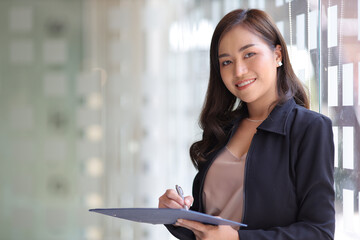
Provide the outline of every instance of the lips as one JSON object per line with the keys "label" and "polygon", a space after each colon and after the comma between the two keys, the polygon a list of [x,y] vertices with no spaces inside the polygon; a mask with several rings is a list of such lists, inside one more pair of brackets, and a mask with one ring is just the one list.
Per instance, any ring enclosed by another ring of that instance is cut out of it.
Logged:
{"label": "lips", "polygon": [[256,81],[256,78],[250,78],[252,79],[248,79],[242,80],[240,81],[235,84],[237,88],[241,89],[245,88]]}

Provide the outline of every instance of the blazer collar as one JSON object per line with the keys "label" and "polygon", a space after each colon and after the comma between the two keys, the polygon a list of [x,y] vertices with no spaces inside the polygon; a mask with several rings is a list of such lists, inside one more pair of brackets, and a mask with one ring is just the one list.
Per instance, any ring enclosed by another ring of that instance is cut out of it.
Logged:
{"label": "blazer collar", "polygon": [[267,118],[267,119],[262,122],[257,129],[259,129],[272,132],[283,135],[286,135],[286,125],[288,117],[290,113],[295,106],[296,104],[295,100],[292,98],[281,104],[276,105],[270,114]]}

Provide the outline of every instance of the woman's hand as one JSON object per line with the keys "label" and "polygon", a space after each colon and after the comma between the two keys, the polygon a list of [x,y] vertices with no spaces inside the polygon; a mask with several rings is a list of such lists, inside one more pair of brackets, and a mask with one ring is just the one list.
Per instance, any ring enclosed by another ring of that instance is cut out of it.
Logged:
{"label": "woman's hand", "polygon": [[175,225],[176,226],[184,227],[191,230],[195,235],[196,236],[196,240],[216,240],[220,239],[235,240],[239,240],[238,232],[233,228],[231,226],[223,225],[216,226],[203,224],[199,222],[181,219],[178,219],[178,220]]}
{"label": "woman's hand", "polygon": [[[181,219],[178,219],[175,225],[176,226],[184,227],[189,229],[194,232],[197,240],[225,239],[230,240],[239,240],[238,234],[236,230],[229,226],[222,225],[216,226],[203,224],[199,222]],[[158,208],[165,208],[180,209],[184,207],[184,203],[189,208],[194,200],[192,196],[186,196],[183,200],[177,193],[174,189],[168,189],[159,199]]]}
{"label": "woman's hand", "polygon": [[184,197],[184,200],[180,197],[174,189],[169,189],[159,198],[159,202],[158,207],[161,208],[165,208],[180,209],[184,207],[185,204],[188,208],[189,209],[192,204],[194,199],[193,198],[192,196],[188,196]]}

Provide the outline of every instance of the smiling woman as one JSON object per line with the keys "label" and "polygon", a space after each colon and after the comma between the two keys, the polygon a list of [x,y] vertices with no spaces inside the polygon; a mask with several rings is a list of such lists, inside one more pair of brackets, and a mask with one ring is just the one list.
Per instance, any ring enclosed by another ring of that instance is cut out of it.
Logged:
{"label": "smiling woman", "polygon": [[201,113],[200,124],[203,130],[202,139],[194,143],[190,149],[191,160],[198,171],[193,183],[193,195],[181,199],[174,190],[167,190],[159,199],[159,208],[180,208],[186,204],[193,210],[248,224],[247,228],[233,228],[229,226],[213,226],[187,220],[181,219],[174,225],[166,225],[171,233],[179,239],[305,239],[333,239],[335,223],[333,178],[334,149],[332,127],[330,119],[323,115],[309,110],[308,98],[290,63],[285,41],[271,18],[263,11],[255,9],[246,10],[240,9],[229,13],[221,19],[213,34],[210,51],[210,76],[206,99]]}
{"label": "smiling woman", "polygon": [[[234,27],[222,37],[219,47],[219,61],[221,77],[226,87],[233,95],[246,102],[248,107],[257,103],[263,105],[262,101],[277,101],[276,78],[276,69],[278,62],[281,62],[281,48],[278,44],[275,49],[271,48],[263,39],[254,34],[245,27],[239,25]],[[267,116],[250,116],[250,118],[261,119],[265,119]]]}

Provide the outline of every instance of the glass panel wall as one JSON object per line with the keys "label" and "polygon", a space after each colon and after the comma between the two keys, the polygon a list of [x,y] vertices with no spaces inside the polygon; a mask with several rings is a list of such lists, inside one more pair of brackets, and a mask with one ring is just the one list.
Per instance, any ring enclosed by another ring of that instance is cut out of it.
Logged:
{"label": "glass panel wall", "polygon": [[164,227],[135,223],[89,213],[88,208],[107,207],[157,207],[158,198],[164,190],[180,183],[187,194],[191,193],[192,180],[196,172],[190,161],[188,150],[191,143],[200,138],[201,132],[197,124],[209,77],[209,46],[213,30],[223,15],[236,8],[259,8],[268,12],[274,19],[286,40],[294,69],[307,88],[311,99],[311,109],[329,116],[333,121],[335,149],[336,239],[360,239],[359,199],[360,185],[360,135],[359,60],[360,44],[360,0],[139,0],[0,0],[0,150],[0,239],[7,239],[144,239],[173,239]]}
{"label": "glass panel wall", "polygon": [[321,5],[322,24],[321,31],[322,40],[321,43],[321,59],[322,57],[321,78],[322,83],[321,92],[321,109],[325,114],[329,115],[333,122],[333,126],[335,146],[335,181],[337,222],[337,239],[356,239],[360,238],[360,223],[359,210],[360,200],[359,196],[360,188],[360,127],[359,69],[360,55],[360,35],[359,26],[360,1],[356,0],[350,1],[338,1],[322,0]]}

